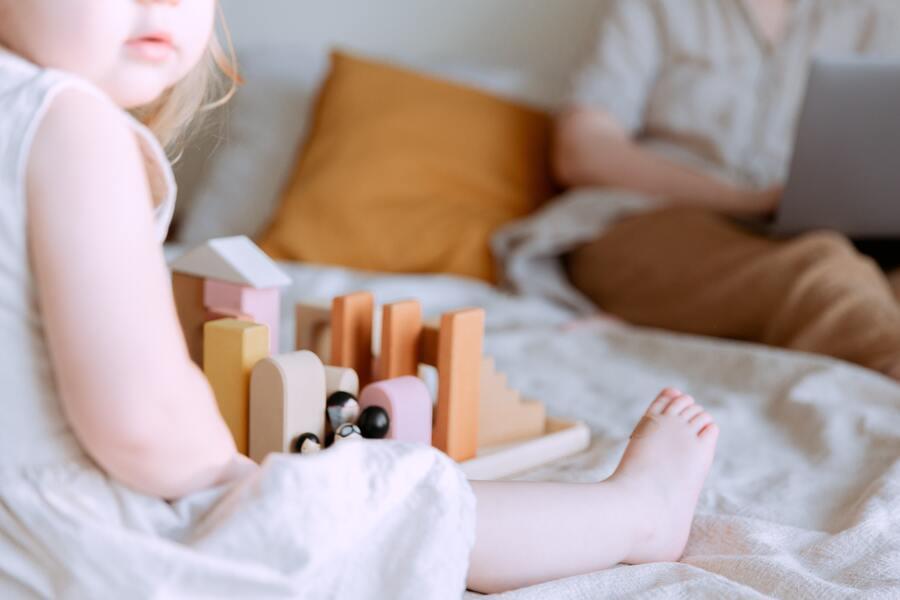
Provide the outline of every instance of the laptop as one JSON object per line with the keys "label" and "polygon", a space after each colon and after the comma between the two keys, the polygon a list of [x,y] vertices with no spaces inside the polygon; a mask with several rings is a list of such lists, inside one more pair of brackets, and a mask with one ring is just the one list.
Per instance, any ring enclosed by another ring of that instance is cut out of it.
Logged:
{"label": "laptop", "polygon": [[816,229],[836,230],[855,240],[900,239],[900,62],[876,59],[816,59],[812,65],[805,98],[797,129],[795,147],[784,197],[768,232],[777,235],[793,235]]}

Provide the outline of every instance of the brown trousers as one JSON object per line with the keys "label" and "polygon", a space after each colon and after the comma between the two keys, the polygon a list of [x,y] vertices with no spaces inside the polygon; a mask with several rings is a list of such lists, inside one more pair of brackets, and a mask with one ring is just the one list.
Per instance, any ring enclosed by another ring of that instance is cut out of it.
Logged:
{"label": "brown trousers", "polygon": [[900,306],[885,274],[874,261],[857,252],[847,239],[836,233],[817,232],[782,241],[760,236],[721,216],[703,210],[674,208],[632,217],[617,224],[597,239],[566,256],[567,268],[573,283],[602,309],[635,324],[695,334],[730,338],[825,354],[884,372],[900,365]]}

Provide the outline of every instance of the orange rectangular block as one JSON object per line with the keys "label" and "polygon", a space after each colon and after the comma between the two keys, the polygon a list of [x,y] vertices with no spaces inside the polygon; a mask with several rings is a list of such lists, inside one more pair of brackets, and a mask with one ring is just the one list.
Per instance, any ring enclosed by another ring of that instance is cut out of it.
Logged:
{"label": "orange rectangular block", "polygon": [[404,301],[383,306],[382,330],[379,379],[384,380],[393,379],[404,376],[417,376],[419,361],[419,343],[422,331],[422,320],[421,305],[416,301]]}
{"label": "orange rectangular block", "polygon": [[173,292],[178,316],[184,335],[190,357],[197,365],[202,367],[203,357],[203,326],[207,319],[203,300],[204,278],[175,272],[172,276]]}
{"label": "orange rectangular block", "polygon": [[210,383],[220,410],[234,438],[238,451],[246,455],[249,450],[249,418],[250,380],[252,371],[258,362],[269,356],[269,333],[267,325],[233,319],[208,321],[204,326],[204,338],[203,369]]}
{"label": "orange rectangular block", "polygon": [[429,322],[424,323],[421,334],[419,344],[419,362],[430,366],[437,367],[438,361],[438,348],[439,342],[440,322]]}
{"label": "orange rectangular block", "polygon": [[358,373],[360,386],[363,387],[372,381],[372,329],[374,313],[374,298],[371,293],[360,292],[335,298],[332,305],[331,324],[331,350],[330,365],[354,369]]}
{"label": "orange rectangular block", "polygon": [[432,444],[458,462],[474,458],[477,450],[480,390],[485,314],[482,309],[467,309],[444,314],[441,320],[438,349],[438,391],[437,414]]}

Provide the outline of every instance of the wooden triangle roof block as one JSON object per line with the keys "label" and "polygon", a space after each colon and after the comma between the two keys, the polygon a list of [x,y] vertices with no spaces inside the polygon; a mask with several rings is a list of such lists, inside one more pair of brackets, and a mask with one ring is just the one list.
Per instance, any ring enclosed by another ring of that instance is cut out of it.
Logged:
{"label": "wooden triangle roof block", "polygon": [[245,236],[238,236],[212,239],[180,256],[170,264],[170,269],[174,272],[223,281],[259,289],[282,287],[291,284],[291,279],[255,243]]}

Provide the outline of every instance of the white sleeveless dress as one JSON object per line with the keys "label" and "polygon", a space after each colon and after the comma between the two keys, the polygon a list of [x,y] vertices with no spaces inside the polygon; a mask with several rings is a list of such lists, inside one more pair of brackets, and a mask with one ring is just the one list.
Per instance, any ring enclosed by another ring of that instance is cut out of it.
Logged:
{"label": "white sleeveless dress", "polygon": [[[27,252],[24,174],[32,138],[51,100],[62,89],[76,87],[111,101],[90,83],[60,71],[42,69],[0,48],[0,490],[0,598],[381,598],[390,599],[461,598],[474,538],[475,498],[459,469],[444,455],[426,447],[387,442],[347,442],[313,456],[270,455],[256,475],[170,502],[141,494],[111,479],[85,454],[63,415],[43,333],[39,299]],[[173,213],[175,190],[171,169],[158,142],[146,128],[122,110],[141,143],[155,201],[157,232],[162,243]]]}

